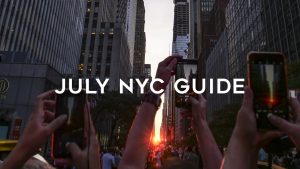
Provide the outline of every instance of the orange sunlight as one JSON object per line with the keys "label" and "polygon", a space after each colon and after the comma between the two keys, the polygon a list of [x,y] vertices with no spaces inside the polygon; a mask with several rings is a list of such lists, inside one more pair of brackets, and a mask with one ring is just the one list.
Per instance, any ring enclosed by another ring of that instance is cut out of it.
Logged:
{"label": "orange sunlight", "polygon": [[159,136],[155,136],[152,141],[153,145],[159,145],[160,143],[160,137]]}

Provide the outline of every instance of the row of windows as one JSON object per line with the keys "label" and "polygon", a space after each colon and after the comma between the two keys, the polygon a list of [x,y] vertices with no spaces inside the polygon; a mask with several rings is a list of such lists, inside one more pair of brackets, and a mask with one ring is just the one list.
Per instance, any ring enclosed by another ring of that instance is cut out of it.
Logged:
{"label": "row of windows", "polygon": [[[67,4],[62,2],[56,3],[53,1],[47,1],[43,2],[39,1],[22,1],[2,0],[0,3],[0,23],[0,50],[19,51],[24,51],[29,53],[30,57],[39,62],[48,63],[62,73],[66,73],[68,74],[73,73],[76,68],[76,57],[79,53],[77,49],[80,44],[80,35],[78,30],[82,27],[82,23],[78,22],[84,13],[84,9],[79,5],[80,1],[72,1],[71,5],[77,8],[69,8],[70,3]],[[76,10],[76,15],[73,14],[73,10]],[[65,30],[68,34],[64,34]]]}

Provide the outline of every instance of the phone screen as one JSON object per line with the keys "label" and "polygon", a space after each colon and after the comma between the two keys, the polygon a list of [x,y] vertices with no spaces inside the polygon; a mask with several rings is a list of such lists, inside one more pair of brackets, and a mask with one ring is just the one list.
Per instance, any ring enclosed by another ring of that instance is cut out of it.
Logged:
{"label": "phone screen", "polygon": [[64,125],[55,131],[52,137],[52,154],[53,158],[72,158],[69,152],[66,148],[66,143],[71,142],[76,143],[79,147],[83,148],[83,143],[84,137],[83,139],[84,129],[84,108],[86,100],[86,94],[83,92],[77,95],[73,94],[68,91],[61,95],[57,95],[56,104],[56,110],[55,117],[66,114],[67,115],[67,119]]}
{"label": "phone screen", "polygon": [[250,76],[249,82],[254,94],[254,109],[257,118],[258,128],[267,129],[272,129],[274,128],[268,120],[267,115],[271,113],[286,119],[288,118],[288,97],[286,75],[285,60],[283,55],[277,54],[252,54],[252,58],[250,55],[249,65],[250,64],[249,70]]}
{"label": "phone screen", "polygon": [[[175,75],[176,80],[181,79],[186,79],[188,82],[188,84],[181,82],[178,85],[178,89],[182,91],[184,91],[184,86],[189,85],[189,91],[185,94],[180,94],[176,92],[175,97],[175,99],[176,107],[183,108],[188,108],[191,106],[189,102],[188,104],[188,98],[191,96],[197,97],[197,94],[194,93],[192,87],[193,83],[193,79],[197,79],[197,69],[198,61],[196,60],[190,60],[185,59],[178,61],[176,69],[176,77]],[[195,86],[197,90],[197,87],[198,87],[196,83],[195,84],[196,86]]]}

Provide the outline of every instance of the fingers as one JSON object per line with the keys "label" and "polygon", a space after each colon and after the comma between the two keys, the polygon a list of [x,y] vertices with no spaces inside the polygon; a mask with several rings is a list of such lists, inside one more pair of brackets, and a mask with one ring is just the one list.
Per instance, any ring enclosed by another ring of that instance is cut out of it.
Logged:
{"label": "fingers", "polygon": [[277,116],[272,114],[268,114],[268,118],[271,123],[278,128],[283,132],[289,135],[290,135],[290,132],[293,132],[292,127],[293,129],[293,124]]}
{"label": "fingers", "polygon": [[203,95],[201,94],[198,95],[198,100],[201,102],[206,102],[207,101]]}
{"label": "fingers", "polygon": [[56,103],[56,101],[52,100],[45,100],[43,101],[45,108],[51,108],[55,107]]}
{"label": "fingers", "polygon": [[242,107],[245,108],[253,110],[253,95],[252,91],[249,87],[245,87],[245,92],[243,102]]}
{"label": "fingers", "polygon": [[198,101],[195,97],[191,96],[189,97],[188,101],[193,105],[200,103],[205,103],[206,101],[206,100],[202,94],[199,94],[198,97]]}
{"label": "fingers", "polygon": [[259,142],[258,145],[260,147],[262,147],[266,145],[271,141],[276,138],[278,138],[282,136],[283,134],[282,132],[276,131],[272,131],[270,132],[264,133],[260,136],[260,140],[257,142]]}
{"label": "fingers", "polygon": [[173,59],[167,67],[169,69],[173,71],[175,70],[177,63],[177,59]]}
{"label": "fingers", "polygon": [[38,96],[37,97],[37,98],[42,100],[45,99],[46,99],[52,96],[55,96],[55,90],[52,90],[45,92],[41,94]]}
{"label": "fingers", "polygon": [[43,113],[45,109],[48,110],[49,110],[53,111],[55,107],[56,103],[56,101],[52,100],[45,100],[46,98],[52,94],[54,93],[52,91],[48,91],[48,92],[42,94],[38,96],[35,104],[34,111],[32,113],[37,116],[39,117],[43,117],[44,114]]}
{"label": "fingers", "polygon": [[191,111],[187,110],[185,110],[185,109],[180,112],[182,118],[192,118],[192,115]]}
{"label": "fingers", "polygon": [[47,127],[46,126],[47,132],[48,130],[50,134],[51,133],[57,129],[64,124],[67,119],[67,115],[62,115],[60,116],[54,120],[50,123],[49,123]]}
{"label": "fingers", "polygon": [[85,106],[84,113],[84,118],[85,122],[84,120],[85,130],[86,134],[84,135],[88,137],[95,136],[95,131],[93,123],[90,112],[90,104],[87,102]]}
{"label": "fingers", "polygon": [[293,112],[294,118],[295,116],[296,123],[300,123],[300,104],[298,100],[294,98],[291,98],[290,101],[291,106],[292,106]]}
{"label": "fingers", "polygon": [[195,105],[199,103],[200,102],[193,97],[191,95],[188,100],[192,105]]}
{"label": "fingers", "polygon": [[71,153],[72,159],[76,160],[78,156],[82,151],[77,144],[73,143],[67,143],[66,146],[70,153]]}
{"label": "fingers", "polygon": [[159,64],[163,66],[167,66],[171,63],[169,62],[172,62],[173,59],[177,59],[175,60],[180,59],[183,57],[179,55],[172,55],[174,56],[170,56],[168,57]]}
{"label": "fingers", "polygon": [[46,122],[50,122],[55,119],[55,113],[54,113],[50,111],[45,111],[45,117],[44,118]]}

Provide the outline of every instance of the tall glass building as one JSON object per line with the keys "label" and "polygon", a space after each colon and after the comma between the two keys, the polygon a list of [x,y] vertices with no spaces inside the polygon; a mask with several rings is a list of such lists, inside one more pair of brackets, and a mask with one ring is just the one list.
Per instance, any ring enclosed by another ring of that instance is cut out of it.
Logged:
{"label": "tall glass building", "polygon": [[126,81],[132,74],[133,66],[131,58],[131,52],[134,51],[134,45],[131,44],[132,40],[135,36],[131,34],[136,31],[130,23],[135,23],[136,19],[132,14],[129,16],[128,10],[135,7],[136,9],[135,1],[125,0],[95,0],[93,1],[87,0],[87,11],[85,17],[85,21],[80,60],[78,68],[79,77],[95,78],[99,78],[102,80],[109,78],[108,90],[119,90],[119,80],[122,79]]}
{"label": "tall glass building", "polygon": [[78,64],[83,28],[83,19],[86,7],[86,3],[81,0],[64,1],[56,0],[46,0],[42,1],[32,0],[0,0],[0,51],[19,52],[27,52],[30,60],[35,63],[43,63],[48,64],[62,74],[76,74]]}
{"label": "tall glass building", "polygon": [[137,3],[136,25],[135,32],[135,42],[134,49],[133,72],[133,76],[136,77],[140,77],[144,75],[145,54],[146,48],[146,43],[145,24],[145,11],[144,0],[138,0]]}
{"label": "tall glass building", "polygon": [[189,35],[189,4],[187,0],[174,0],[175,7],[174,12],[174,18],[173,37],[173,44],[172,53],[175,54],[175,53],[178,54],[182,55],[185,58],[187,58],[188,51]]}
{"label": "tall glass building", "polygon": [[229,64],[229,78],[246,78],[246,71],[247,67],[246,62],[246,57],[248,53],[253,50],[258,51],[264,50],[266,46],[266,40],[265,35],[263,31],[262,12],[261,8],[262,8],[260,0],[246,0],[248,1],[231,0],[227,6],[226,15],[227,26],[228,36]]}
{"label": "tall glass building", "polygon": [[281,51],[287,55],[290,63],[300,62],[300,0],[287,0],[283,1],[273,0],[263,0],[262,3],[262,16],[266,38],[266,46],[268,50],[273,51]]}

